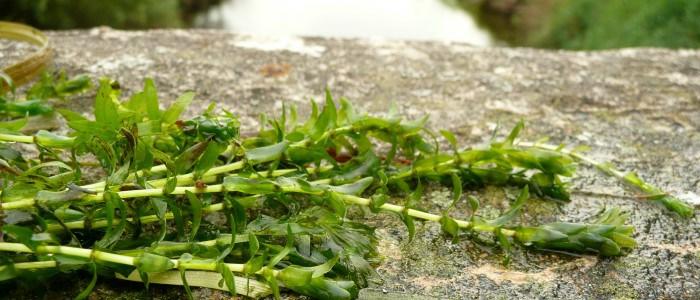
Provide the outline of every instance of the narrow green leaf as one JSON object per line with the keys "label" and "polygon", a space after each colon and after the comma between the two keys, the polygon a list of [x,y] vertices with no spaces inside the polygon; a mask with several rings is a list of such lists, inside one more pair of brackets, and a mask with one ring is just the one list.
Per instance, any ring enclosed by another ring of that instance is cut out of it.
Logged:
{"label": "narrow green leaf", "polygon": [[180,117],[182,113],[190,104],[194,98],[195,94],[192,92],[187,92],[178,97],[177,99],[163,114],[161,119],[164,124],[172,124],[176,122]]}
{"label": "narrow green leaf", "polygon": [[408,234],[408,239],[409,243],[412,241],[415,236],[416,231],[414,221],[412,216],[408,215],[408,210],[405,210],[401,215],[401,219],[407,228]]}
{"label": "narrow green leaf", "polygon": [[15,225],[5,225],[1,228],[4,233],[12,238],[18,242],[23,244],[34,251],[35,251],[39,243],[32,239],[33,233],[31,229],[21,226]]}
{"label": "narrow green leaf", "polygon": [[450,208],[456,207],[455,206],[461,197],[462,195],[462,183],[460,177],[455,173],[451,173],[451,178],[453,189],[452,194],[453,194],[452,198],[452,202],[450,206]]}
{"label": "narrow green leaf", "polygon": [[231,271],[227,266],[225,263],[221,262],[217,264],[217,271],[222,275],[222,279],[220,283],[219,282],[219,286],[222,286],[222,283],[225,283],[229,291],[232,295],[236,295],[236,287],[233,273]]}
{"label": "narrow green leaf", "polygon": [[[94,244],[99,248],[109,249],[119,240],[125,229],[127,224],[126,219],[127,209],[123,201],[116,192],[108,191],[104,191],[105,211],[105,216],[107,220],[107,229],[102,239]],[[114,225],[115,212],[118,210],[120,214],[120,219],[118,223]]]}
{"label": "narrow green leaf", "polygon": [[202,201],[193,193],[189,191],[186,191],[186,194],[189,201],[192,215],[192,225],[189,237],[189,241],[194,241],[201,223],[202,215]]}
{"label": "narrow green leaf", "polygon": [[252,259],[256,255],[259,249],[259,242],[256,235],[253,233],[249,233],[248,236],[249,253],[250,253]]}
{"label": "narrow green leaf", "polygon": [[129,174],[130,165],[130,161],[126,160],[123,165],[113,173],[108,176],[106,184],[108,186],[116,186],[121,185],[125,181]]}
{"label": "narrow green leaf", "polygon": [[160,119],[160,112],[158,102],[157,90],[153,81],[150,77],[145,80],[143,94],[145,98],[146,106],[149,119],[154,120]]}
{"label": "narrow green leaf", "polygon": [[148,200],[150,200],[151,207],[155,210],[156,215],[160,222],[160,230],[157,241],[159,242],[162,241],[167,233],[167,220],[166,216],[167,210],[167,202],[160,198],[156,197],[152,197]]}
{"label": "narrow green leaf", "polygon": [[328,186],[329,189],[334,192],[349,195],[357,195],[361,194],[364,190],[372,184],[374,180],[372,177],[365,177],[353,183],[337,186]]}
{"label": "narrow green leaf", "polygon": [[87,299],[96,285],[97,277],[97,268],[95,263],[92,261],[89,265],[91,266],[92,278],[90,282],[87,287],[80,292],[76,297],[75,299],[78,300]]}
{"label": "narrow green leaf", "polygon": [[207,148],[210,142],[209,140],[205,140],[194,145],[187,149],[179,155],[177,157],[174,161],[174,167],[176,172],[180,174],[190,170],[195,163],[201,156]]}
{"label": "narrow green leaf", "polygon": [[500,245],[504,252],[504,255],[503,264],[507,266],[509,264],[511,256],[512,248],[511,244],[507,236],[502,232],[501,227],[497,227],[494,232],[497,238]]}
{"label": "narrow green leaf", "polygon": [[288,142],[284,141],[279,143],[268,146],[256,148],[247,151],[245,155],[249,163],[253,164],[257,164],[271,161],[279,159],[287,148],[288,146]]}
{"label": "narrow green leaf", "polygon": [[470,206],[472,216],[474,216],[479,208],[479,200],[475,197],[470,195],[466,197]]}
{"label": "narrow green leaf", "polygon": [[206,172],[214,166],[218,160],[219,155],[228,147],[224,144],[215,142],[210,142],[206,149],[197,162],[194,169],[195,178],[199,178]]}
{"label": "narrow green leaf", "polygon": [[163,194],[167,195],[172,193],[175,189],[177,186],[177,178],[176,176],[172,176],[167,179],[165,184],[163,188]]}
{"label": "narrow green leaf", "polygon": [[445,130],[440,130],[440,134],[445,138],[453,149],[457,149],[457,140],[453,133],[449,131]]}
{"label": "narrow green leaf", "polygon": [[294,236],[290,225],[287,225],[287,239],[285,247],[280,251],[273,257],[268,261],[267,266],[268,268],[272,268],[276,265],[287,256],[292,249],[294,244]]}
{"label": "narrow green leaf", "polygon": [[194,299],[192,294],[191,289],[187,281],[186,274],[186,268],[182,267],[181,267],[179,268],[178,268],[182,283],[183,286],[185,290],[187,296],[189,300],[193,300]]}
{"label": "narrow green leaf", "polygon": [[112,88],[110,83],[107,79],[100,80],[100,86],[96,96],[94,113],[96,122],[103,125],[112,130],[118,129],[120,120],[119,121],[118,107],[112,97]]}
{"label": "narrow green leaf", "polygon": [[512,130],[504,142],[505,145],[512,146],[515,140],[520,133],[524,127],[524,121],[520,120]]}
{"label": "narrow green leaf", "polygon": [[506,212],[497,218],[488,222],[491,225],[496,226],[500,226],[504,225],[510,221],[517,216],[524,205],[529,198],[529,189],[526,185],[521,191],[521,192],[516,200]]}

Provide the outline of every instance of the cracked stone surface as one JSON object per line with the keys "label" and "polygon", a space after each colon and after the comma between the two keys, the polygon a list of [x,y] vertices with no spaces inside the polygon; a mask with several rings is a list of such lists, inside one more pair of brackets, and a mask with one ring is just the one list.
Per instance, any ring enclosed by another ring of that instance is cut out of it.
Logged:
{"label": "cracked stone surface", "polygon": [[[611,161],[624,171],[637,171],[642,178],[688,201],[700,205],[700,50],[633,49],[596,52],[551,51],[517,48],[477,48],[462,44],[307,38],[265,38],[236,35],[222,31],[194,30],[120,31],[100,28],[91,30],[48,33],[56,50],[55,65],[71,74],[85,73],[95,76],[108,76],[119,80],[127,94],[141,88],[143,77],[153,77],[166,104],[184,91],[195,90],[200,100],[189,113],[197,114],[212,101],[239,115],[244,128],[255,128],[259,113],[278,114],[283,102],[297,104],[305,115],[309,98],[321,99],[325,87],[353,102],[358,109],[377,114],[386,113],[393,106],[407,118],[429,115],[431,129],[451,129],[465,146],[487,143],[496,127],[508,128],[521,118],[527,122],[526,139],[533,140],[548,136],[554,144],[590,145],[589,155],[601,161]],[[409,244],[402,222],[390,216],[368,216],[367,222],[378,226],[384,260],[371,287],[360,293],[364,299],[700,299],[700,219],[681,220],[653,204],[635,198],[635,192],[585,166],[581,166],[571,182],[572,202],[562,206],[534,199],[522,217],[522,222],[587,221],[604,207],[617,206],[630,213],[629,223],[635,226],[638,247],[625,256],[615,258],[577,257],[519,249],[508,268],[501,264],[502,254],[483,241],[467,239],[454,243],[441,235],[438,224],[419,225],[416,239]],[[133,299],[137,298],[176,299],[184,296],[179,287],[154,286],[146,293],[140,285],[102,280],[90,299]],[[505,198],[516,191],[493,188],[470,192],[480,197],[488,209],[507,209]],[[435,186],[425,197],[423,207],[437,213],[450,196],[449,191]],[[71,298],[88,282],[80,278],[54,294],[52,298]],[[228,298],[226,293],[196,288],[195,296],[202,299]],[[74,109],[91,110],[92,95],[83,96],[68,105]],[[468,217],[465,203],[455,216]]]}

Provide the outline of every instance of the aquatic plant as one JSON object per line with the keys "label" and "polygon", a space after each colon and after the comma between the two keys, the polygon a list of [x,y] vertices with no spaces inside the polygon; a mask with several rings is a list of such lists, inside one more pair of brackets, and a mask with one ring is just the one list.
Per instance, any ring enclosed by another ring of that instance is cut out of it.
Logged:
{"label": "aquatic plant", "polygon": [[[0,281],[46,277],[61,272],[85,270],[93,274],[92,281],[76,298],[87,298],[99,275],[149,283],[181,284],[190,298],[190,286],[207,286],[257,298],[271,294],[279,298],[281,288],[320,299],[352,299],[367,282],[379,260],[374,228],[359,221],[358,212],[395,214],[406,226],[410,241],[415,235],[415,221],[437,222],[452,239],[469,238],[473,232],[492,236],[503,252],[506,264],[514,245],[540,250],[607,256],[621,255],[634,247],[633,228],[625,223],[627,215],[616,209],[607,210],[593,223],[522,224],[515,222],[531,195],[565,204],[571,198],[564,178],[574,175],[576,161],[591,162],[580,154],[544,145],[526,145],[515,141],[524,125],[520,122],[507,137],[484,147],[460,149],[455,136],[446,130],[439,133],[448,145],[440,145],[438,135],[425,127],[427,119],[407,121],[395,116],[382,117],[359,114],[346,99],[334,100],[327,90],[323,109],[311,102],[311,115],[302,123],[294,108],[283,107],[281,114],[274,118],[263,116],[259,132],[242,137],[238,120],[230,111],[217,112],[213,105],[200,115],[186,120],[180,119],[195,94],[185,93],[162,111],[153,81],[146,79],[143,91],[123,100],[117,83],[103,78],[98,87],[92,119],[65,109],[58,110],[71,130],[66,136],[42,130],[30,136],[8,131],[0,134],[0,162],[2,169],[0,264]],[[518,196],[500,216],[491,219],[479,215],[479,201],[463,191],[485,186],[502,186],[521,191]],[[452,204],[443,211],[432,213],[418,209],[428,181],[452,187]],[[635,177],[624,176],[625,181],[657,196],[651,198],[683,216],[692,216],[692,208],[663,199],[659,191]],[[450,217],[461,201],[466,201],[471,212],[468,221]],[[34,144],[39,154],[31,157],[13,148],[12,143]],[[207,215],[221,215],[222,222],[211,221]]]}

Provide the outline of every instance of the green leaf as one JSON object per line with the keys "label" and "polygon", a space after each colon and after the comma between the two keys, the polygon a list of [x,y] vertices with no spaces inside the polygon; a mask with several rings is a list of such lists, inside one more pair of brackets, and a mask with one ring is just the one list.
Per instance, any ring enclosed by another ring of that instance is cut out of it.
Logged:
{"label": "green leaf", "polygon": [[225,283],[229,291],[232,295],[236,295],[236,287],[234,278],[233,274],[226,264],[222,262],[221,262],[217,264],[217,272],[218,272],[222,275],[222,279],[219,283],[219,286],[222,286],[222,283]]}
{"label": "green leaf", "polygon": [[265,257],[263,256],[254,256],[244,264],[244,273],[248,275],[252,275],[259,271],[265,264]]}
{"label": "green leaf", "polygon": [[[104,191],[105,212],[105,216],[107,220],[107,229],[104,235],[95,245],[99,248],[109,249],[119,240],[125,229],[127,224],[126,219],[127,209],[123,201],[116,192],[108,191]],[[114,226],[114,221],[116,210],[119,210],[120,216],[120,221]]]}
{"label": "green leaf", "polygon": [[310,296],[314,299],[323,299],[346,300],[357,298],[357,289],[352,281],[337,281],[321,277],[311,279],[309,283],[304,285],[294,285],[287,287],[294,291],[304,295]]}
{"label": "green leaf", "polygon": [[154,120],[160,119],[160,112],[158,102],[157,90],[153,81],[151,78],[147,78],[145,81],[144,89],[142,93],[145,99],[146,106],[149,119]]}
{"label": "green leaf", "polygon": [[0,265],[0,282],[1,282],[13,279],[17,277],[17,273],[12,264],[10,263],[8,264],[4,264]]}
{"label": "green leaf", "polygon": [[452,148],[456,150],[457,148],[457,140],[453,133],[449,131],[445,130],[440,130],[440,134],[446,139]]}
{"label": "green leaf", "polygon": [[454,239],[456,239],[459,235],[459,226],[457,222],[446,214],[443,214],[443,215],[440,220],[441,228],[443,232],[447,234]]}
{"label": "green leaf", "polygon": [[75,299],[78,300],[87,299],[96,285],[97,277],[97,268],[95,263],[91,262],[89,265],[91,266],[93,277],[92,275],[92,279],[86,288],[81,291],[80,294],[77,295]]}
{"label": "green leaf", "polygon": [[462,183],[460,178],[457,174],[453,173],[451,173],[451,178],[453,190],[452,193],[453,194],[452,201],[450,208],[456,207],[455,206],[461,197],[462,195]]}
{"label": "green leaf", "polygon": [[61,272],[69,272],[74,271],[80,269],[86,265],[93,263],[89,259],[81,257],[75,257],[62,254],[52,254],[52,258],[56,261],[57,267]]}
{"label": "green leaf", "polygon": [[475,197],[470,195],[466,197],[470,206],[472,216],[474,216],[479,208],[479,200]]}
{"label": "green leaf", "polygon": [[165,124],[172,124],[176,122],[179,118],[182,113],[188,107],[192,101],[195,95],[193,92],[187,92],[178,97],[177,100],[162,114],[162,122]]}
{"label": "green leaf", "polygon": [[53,133],[43,130],[39,130],[35,135],[35,139],[36,143],[42,146],[49,148],[69,148],[73,146],[75,138],[57,135]]}
{"label": "green leaf", "polygon": [[167,195],[170,194],[174,191],[177,186],[177,176],[174,176],[167,178],[165,185],[163,187],[163,194]]}
{"label": "green leaf", "polygon": [[511,244],[508,238],[502,231],[500,227],[497,227],[494,232],[497,238],[500,245],[504,252],[504,257],[503,262],[504,266],[509,264],[512,250],[511,251],[512,247]]}
{"label": "green leaf", "polygon": [[197,162],[194,169],[195,178],[199,178],[206,172],[214,166],[218,160],[219,155],[228,147],[224,144],[215,142],[210,142],[206,149]]}
{"label": "green leaf", "polygon": [[383,205],[387,202],[389,197],[387,195],[383,194],[375,194],[370,197],[370,210],[374,213],[379,213],[381,210],[382,205]]}
{"label": "green leaf", "polygon": [[334,210],[336,214],[342,218],[344,218],[345,217],[347,212],[347,208],[345,203],[341,197],[335,192],[331,192],[327,194],[326,200],[329,206]]}
{"label": "green leaf", "polygon": [[191,289],[187,281],[186,274],[186,268],[182,267],[180,267],[178,268],[182,283],[183,286],[185,290],[187,296],[189,300],[193,300],[194,299],[192,294]]}
{"label": "green leaf", "polygon": [[52,191],[46,191],[42,190],[37,192],[34,198],[37,202],[43,205],[50,205],[50,206],[58,204],[71,200],[80,199],[86,194],[83,190],[79,189],[72,189],[70,188],[63,191],[56,192]]}
{"label": "green leaf", "polygon": [[524,205],[529,198],[529,189],[526,185],[521,191],[521,192],[516,200],[506,212],[497,218],[488,222],[491,225],[496,226],[500,226],[504,225],[510,221],[517,216]]}
{"label": "green leaf", "polygon": [[407,210],[404,210],[402,214],[401,215],[401,219],[407,228],[408,234],[408,239],[409,243],[412,241],[415,236],[416,231],[414,222],[413,218],[409,215]]}
{"label": "green leaf", "polygon": [[192,168],[192,167],[208,147],[210,140],[205,140],[194,145],[187,149],[179,155],[177,157],[174,161],[175,172],[180,174],[184,173]]}
{"label": "green leaf", "polygon": [[130,165],[130,161],[126,160],[123,165],[118,168],[114,173],[110,174],[108,178],[107,177],[106,185],[109,186],[116,186],[120,185],[125,182],[129,174]]}
{"label": "green leaf", "polygon": [[288,225],[287,228],[287,241],[285,247],[280,251],[273,257],[268,261],[267,266],[269,268],[271,268],[278,264],[279,262],[287,256],[292,249],[294,244],[294,236],[290,225]]}
{"label": "green leaf", "polygon": [[197,234],[198,229],[199,229],[202,217],[202,201],[193,193],[189,191],[186,191],[186,195],[189,201],[192,215],[192,225],[189,237],[189,241],[194,241]]}
{"label": "green leaf", "polygon": [[256,148],[249,150],[245,154],[246,158],[250,164],[257,164],[271,161],[279,159],[287,148],[288,146],[288,142],[284,141],[279,143],[268,146]]}
{"label": "green leaf", "polygon": [[280,271],[276,277],[283,283],[285,287],[291,288],[295,286],[303,286],[307,285],[311,282],[314,271],[305,268],[294,266],[288,266]]}
{"label": "green leaf", "polygon": [[134,259],[134,264],[139,271],[147,273],[153,273],[166,271],[171,269],[176,265],[167,257],[163,256],[144,252],[139,256]]}
{"label": "green leaf", "polygon": [[160,198],[156,197],[151,197],[149,200],[160,222],[160,232],[158,236],[158,242],[162,241],[167,233],[168,226],[167,225],[167,219],[166,215],[167,211],[167,202]]}
{"label": "green leaf", "polygon": [[278,191],[278,186],[273,182],[269,180],[263,179],[250,178],[246,178],[235,176],[228,176],[224,178],[223,184],[225,191],[235,192],[239,192],[249,194],[266,194],[273,193]]}
{"label": "green leaf", "polygon": [[249,233],[248,238],[249,252],[252,258],[256,255],[259,249],[259,242],[256,235],[252,233]]}
{"label": "green leaf", "polygon": [[108,80],[104,79],[100,81],[100,86],[96,96],[94,113],[96,122],[103,125],[107,128],[114,130],[118,129],[120,121],[118,111],[118,107],[112,97],[112,87]]}
{"label": "green leaf", "polygon": [[173,219],[175,220],[177,235],[177,240],[184,240],[185,237],[184,220],[181,209],[177,204],[172,198],[166,198],[164,199],[170,208],[173,214]]}
{"label": "green leaf", "polygon": [[329,89],[325,89],[326,97],[325,105],[321,113],[316,121],[314,125],[313,130],[310,135],[313,139],[317,139],[325,132],[329,129],[336,127],[337,119],[337,113],[335,105]]}
{"label": "green leaf", "polygon": [[520,133],[524,127],[524,121],[520,120],[512,130],[504,142],[505,145],[512,146],[515,140]]}
{"label": "green leaf", "polygon": [[349,195],[357,195],[361,194],[364,190],[372,184],[374,180],[372,177],[365,177],[353,183],[337,186],[328,186],[329,190],[338,193]]}
{"label": "green leaf", "polygon": [[24,227],[16,225],[5,225],[1,228],[4,233],[12,238],[18,242],[23,244],[35,252],[39,243],[32,239],[33,233],[31,229]]}
{"label": "green leaf", "polygon": [[275,300],[281,300],[279,285],[277,281],[277,279],[273,271],[274,270],[270,268],[267,268],[263,269],[263,276],[266,280],[270,287],[273,293]]}
{"label": "green leaf", "polygon": [[338,263],[339,257],[340,256],[334,256],[334,257],[328,260],[324,263],[310,268],[313,272],[312,278],[318,278],[331,271],[336,264]]}

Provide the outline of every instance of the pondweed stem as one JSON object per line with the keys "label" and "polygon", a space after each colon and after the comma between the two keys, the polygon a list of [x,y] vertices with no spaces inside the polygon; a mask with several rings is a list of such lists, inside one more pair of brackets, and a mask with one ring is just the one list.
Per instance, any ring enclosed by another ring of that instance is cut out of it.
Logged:
{"label": "pondweed stem", "polygon": [[[25,245],[20,243],[16,243],[0,242],[0,251],[9,252],[47,254],[61,254],[69,256],[114,263],[122,265],[135,266],[137,257],[112,253],[104,251],[67,246],[59,246],[43,245],[37,246],[36,251],[34,251]],[[182,262],[176,259],[169,259],[173,269],[177,269],[180,267],[191,270],[195,270],[216,271],[217,262],[213,261],[209,262]],[[225,263],[226,267],[233,272],[240,273],[244,273],[245,264]],[[260,270],[255,274],[262,274],[265,270],[265,266]],[[280,272],[277,270],[270,270],[276,275]]]}
{"label": "pondweed stem", "polygon": [[625,173],[613,167],[611,164],[599,162],[592,158],[575,151],[568,150],[558,146],[545,144],[521,142],[517,145],[524,147],[531,147],[561,152],[571,157],[576,160],[582,161],[596,168],[606,175],[615,177],[622,181],[626,185],[636,188],[645,194],[643,198],[658,202],[663,205],[666,209],[676,213],[681,216],[687,218],[693,217],[695,213],[694,207],[684,201],[679,199],[648,183],[641,179],[633,172]]}
{"label": "pondweed stem", "polygon": [[10,142],[27,143],[35,143],[35,137],[33,136],[24,135],[6,134],[0,134],[0,141]]}
{"label": "pondweed stem", "polygon": [[[414,209],[407,208],[403,206],[386,203],[378,207],[381,210],[389,212],[400,213],[406,212],[409,216],[428,221],[436,222],[440,222],[443,216],[429,213]],[[122,199],[162,195],[162,189],[148,189],[144,190],[123,191],[118,193]],[[195,187],[179,187],[171,194],[185,194],[187,190],[193,193],[210,193],[225,192],[223,185],[213,185],[203,189],[198,189]],[[493,232],[496,227],[485,224],[472,224],[471,222],[462,220],[455,220],[458,226],[461,228],[484,232]],[[348,204],[353,204],[368,207],[371,205],[371,199],[339,193],[338,194],[342,200]],[[202,208],[204,212],[222,211],[226,207],[221,203],[216,203]],[[73,221],[64,223],[68,229],[74,229],[85,228],[85,221]],[[155,215],[148,215],[140,218],[141,223],[149,223],[156,222],[160,219]],[[107,220],[96,220],[89,223],[92,228],[99,228],[107,226]],[[281,186],[280,192],[287,193],[303,192],[294,187]],[[50,224],[48,227],[49,231],[62,231],[63,227],[58,224]],[[507,236],[511,236],[515,235],[515,231],[507,229],[501,229],[502,233]],[[101,194],[87,196],[96,201],[101,200]],[[312,182],[312,184],[325,184],[330,180],[320,180]],[[172,213],[166,213],[164,218],[171,219],[174,217]],[[114,219],[114,222],[120,222],[120,219]],[[11,204],[19,201],[5,203]],[[128,218],[128,222],[134,219]],[[85,197],[83,200],[88,201]]]}

